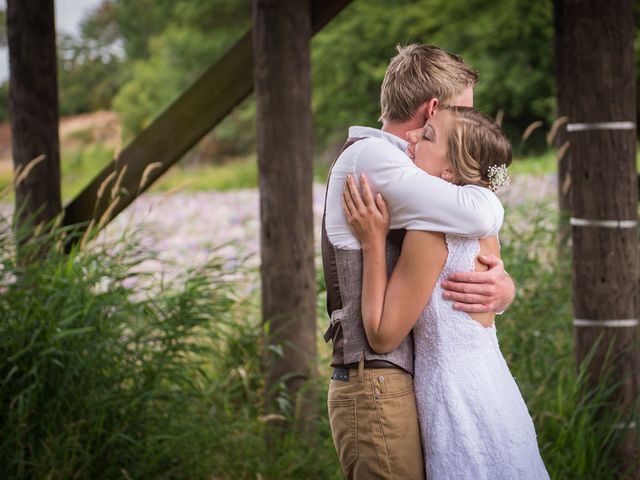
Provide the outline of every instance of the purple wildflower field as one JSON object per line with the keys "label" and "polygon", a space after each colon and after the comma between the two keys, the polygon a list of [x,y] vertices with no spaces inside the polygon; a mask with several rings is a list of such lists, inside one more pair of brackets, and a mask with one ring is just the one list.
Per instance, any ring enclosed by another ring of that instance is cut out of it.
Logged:
{"label": "purple wildflower field", "polygon": [[[169,282],[186,269],[198,267],[214,256],[222,258],[227,271],[256,271],[259,266],[259,197],[257,188],[227,192],[175,192],[171,194],[145,194],[139,198],[107,226],[98,239],[110,242],[132,232],[137,234],[142,247],[147,248],[156,253],[157,260],[148,260],[140,266],[142,270],[162,275],[164,282]],[[499,195],[504,204],[514,206],[538,202],[553,203],[556,187],[555,176],[522,175],[513,179],[510,187]],[[313,193],[314,231],[318,253],[321,220],[324,201],[324,186],[315,183]],[[0,215],[9,216],[13,209],[13,204],[0,204]]]}

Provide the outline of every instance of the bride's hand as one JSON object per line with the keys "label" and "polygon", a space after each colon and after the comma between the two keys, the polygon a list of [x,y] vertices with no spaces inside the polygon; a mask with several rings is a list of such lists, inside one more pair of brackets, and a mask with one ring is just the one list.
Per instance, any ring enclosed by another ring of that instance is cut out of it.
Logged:
{"label": "bride's hand", "polygon": [[343,195],[343,208],[348,222],[363,248],[373,245],[384,245],[389,228],[389,214],[386,202],[379,193],[374,200],[371,190],[365,176],[361,176],[361,184],[363,195],[361,196],[354,179],[351,175],[347,175]]}
{"label": "bride's hand", "polygon": [[415,160],[415,152],[416,146],[420,139],[420,134],[423,129],[418,129],[407,132],[406,136],[408,144],[405,152],[411,160]]}

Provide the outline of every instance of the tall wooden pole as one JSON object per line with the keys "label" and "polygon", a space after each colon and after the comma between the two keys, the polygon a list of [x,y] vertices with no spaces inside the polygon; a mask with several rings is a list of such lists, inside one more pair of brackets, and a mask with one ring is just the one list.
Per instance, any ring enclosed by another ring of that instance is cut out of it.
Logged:
{"label": "tall wooden pole", "polygon": [[[595,387],[603,381],[620,382],[615,400],[623,422],[621,426],[625,438],[619,451],[622,468],[634,472],[630,478],[638,478],[637,451],[634,426],[627,423],[633,415],[638,395],[638,317],[637,313],[638,267],[636,144],[636,99],[634,65],[634,27],[633,0],[606,2],[599,0],[565,0],[563,17],[566,54],[565,88],[572,91],[568,107],[569,123],[567,128],[571,148],[572,220],[574,277],[573,281],[575,348],[576,359],[579,365],[595,347],[595,354],[589,366],[590,386]],[[603,375],[608,350],[610,355],[608,367],[611,377]]]}
{"label": "tall wooden pole", "polygon": [[[254,72],[257,114],[256,122],[261,224],[261,244],[262,314],[269,327],[268,350],[271,354],[268,366],[268,399],[272,407],[276,396],[287,392],[293,400],[295,406],[305,412],[307,408],[295,399],[304,382],[313,376],[316,351],[316,300],[312,203],[312,133],[310,63],[311,0],[254,0]],[[286,386],[285,392],[279,390],[279,385]]]}
{"label": "tall wooden pole", "polygon": [[[15,195],[17,228],[22,229],[28,221],[36,224],[48,222],[61,212],[60,171],[58,128],[59,115],[58,109],[56,45],[53,0],[7,0],[7,27],[10,71],[9,90],[9,101],[12,135],[12,148],[14,168],[16,175]],[[28,165],[34,160],[30,172]]]}

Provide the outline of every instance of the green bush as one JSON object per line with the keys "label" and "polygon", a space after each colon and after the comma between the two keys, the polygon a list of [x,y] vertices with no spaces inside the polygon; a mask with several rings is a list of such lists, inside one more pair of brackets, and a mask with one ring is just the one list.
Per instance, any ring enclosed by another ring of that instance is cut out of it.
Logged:
{"label": "green bush", "polygon": [[37,266],[22,268],[14,264],[9,231],[5,223],[1,240],[3,294],[0,298],[0,366],[2,415],[0,429],[0,460],[6,478],[147,478],[155,476],[191,478],[186,472],[196,473],[208,463],[198,461],[193,449],[204,453],[210,417],[203,342],[195,340],[209,324],[225,315],[231,300],[225,284],[211,284],[205,275],[216,271],[215,263],[190,276],[180,290],[163,290],[163,296],[135,301],[126,284],[144,280],[144,274],[131,272],[148,255],[128,243],[115,250],[95,243],[91,249],[73,252],[69,257],[54,252]]}
{"label": "green bush", "polygon": [[[263,335],[258,306],[257,271],[237,270],[238,263],[216,258],[170,282],[144,272],[143,262],[158,260],[140,245],[138,232],[127,232],[114,243],[99,237],[67,256],[60,252],[63,232],[59,229],[43,240],[56,246],[37,265],[24,267],[15,262],[15,242],[7,219],[0,221],[0,460],[2,478],[99,479],[125,478],[176,479],[296,478],[323,479],[342,478],[329,431],[325,405],[330,351],[319,338],[318,379],[310,386],[319,392],[317,415],[308,428],[292,430],[267,442],[270,416],[264,416]],[[518,295],[510,309],[497,320],[500,344],[534,419],[543,458],[553,479],[619,478],[622,474],[614,461],[615,423],[620,421],[610,410],[612,388],[606,385],[587,393],[583,368],[576,374],[572,352],[570,265],[565,257],[556,257],[556,213],[547,205],[527,205],[509,210],[502,238],[502,256],[517,285]],[[325,327],[323,278],[318,273],[318,329]]]}
{"label": "green bush", "polygon": [[621,420],[610,407],[614,402],[615,383],[605,381],[595,390],[588,391],[586,375],[589,358],[576,371],[573,348],[571,288],[571,255],[558,255],[557,208],[546,203],[534,205],[528,204],[508,209],[505,226],[501,233],[502,255],[506,268],[513,277],[517,288],[517,297],[505,314],[496,319],[501,349],[526,401],[535,423],[542,456],[552,479],[605,479],[622,478],[613,448],[620,433],[613,426]]}
{"label": "green bush", "polygon": [[[142,263],[156,258],[141,248],[130,231],[115,243],[94,240],[67,256],[59,252],[63,233],[59,230],[42,241],[58,245],[36,265],[23,267],[15,263],[15,247],[9,223],[3,219],[0,230],[0,461],[3,479],[42,478],[58,479],[165,478],[254,478],[259,471],[268,478],[278,478],[283,471],[290,478],[323,478],[336,469],[335,461],[317,462],[318,452],[308,449],[294,432],[277,441],[274,454],[264,440],[269,423],[261,416],[263,384],[260,368],[262,332],[252,289],[243,297],[229,280],[230,267],[215,258],[202,267],[188,272],[169,284],[141,271]],[[323,439],[327,439],[327,426],[318,424]],[[324,445],[319,455],[334,453]]]}

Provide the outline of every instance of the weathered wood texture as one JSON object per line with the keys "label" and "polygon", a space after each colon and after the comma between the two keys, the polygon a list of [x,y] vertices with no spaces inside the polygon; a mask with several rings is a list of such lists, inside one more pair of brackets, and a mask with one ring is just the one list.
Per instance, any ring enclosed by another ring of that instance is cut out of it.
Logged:
{"label": "weathered wood texture", "polygon": [[[221,58],[126,147],[114,161],[102,170],[79,195],[65,207],[64,225],[86,224],[90,222],[106,224],[131,203],[137,196],[148,188],[236,106],[253,91],[253,67],[252,32],[249,31]],[[351,0],[313,0],[312,5],[312,29],[315,34],[346,6]],[[100,192],[104,192],[101,198],[97,198]]]}
{"label": "weathered wood texture", "polygon": [[254,32],[257,151],[258,156],[261,224],[261,250],[262,304],[263,320],[269,323],[269,343],[282,348],[282,356],[273,356],[268,359],[268,396],[270,405],[278,392],[278,384],[283,381],[290,395],[295,396],[305,381],[313,375],[316,352],[316,304],[312,196],[312,138],[310,66],[311,2],[307,0],[254,0]]}
{"label": "weathered wood texture", "polygon": [[[574,227],[572,228],[574,269],[573,288],[574,318],[607,321],[610,327],[575,327],[575,355],[579,365],[597,344],[596,351],[589,368],[591,386],[604,381],[603,370],[607,350],[611,347],[613,355],[610,365],[612,380],[621,382],[616,400],[625,421],[634,414],[638,392],[638,327],[613,327],[615,319],[638,319],[637,299],[638,289],[638,240],[636,228]],[[572,91],[566,106],[570,122],[603,122],[636,121],[636,94],[635,90],[633,0],[606,2],[599,0],[565,0],[563,13],[565,61],[564,92]],[[591,130],[570,133],[572,217],[586,219],[637,220],[636,130]],[[636,446],[632,428],[619,451],[622,465],[635,471],[631,478],[638,478]]]}
{"label": "weathered wood texture", "polygon": [[[26,224],[46,224],[61,212],[60,171],[58,125],[57,66],[53,0],[8,0],[7,5],[7,27],[10,75],[9,80],[9,103],[12,134],[12,154],[16,177],[14,181],[17,229],[24,232]],[[29,169],[26,165],[40,157]]]}

